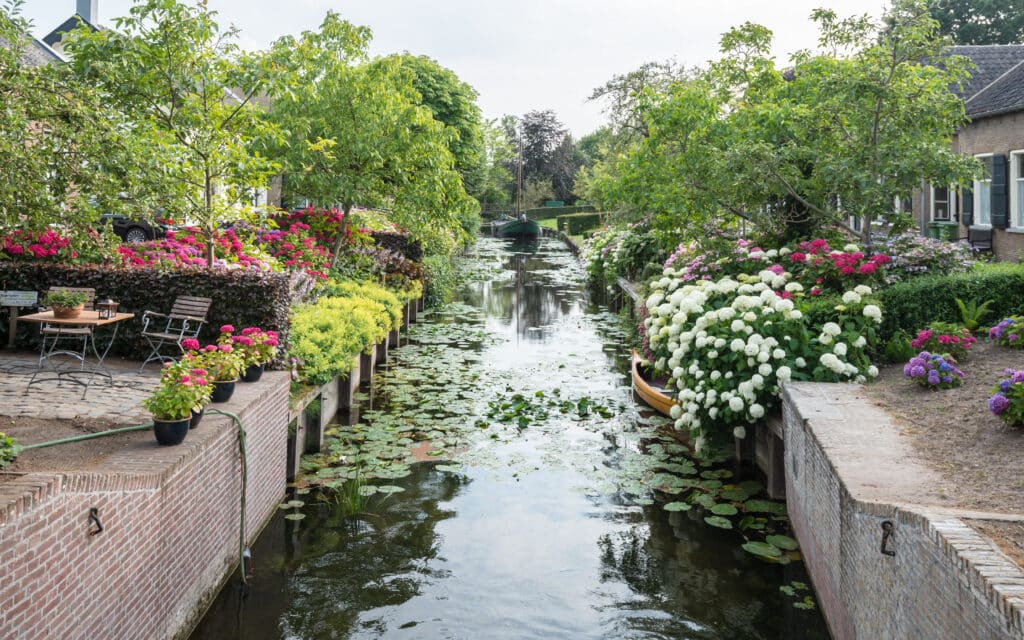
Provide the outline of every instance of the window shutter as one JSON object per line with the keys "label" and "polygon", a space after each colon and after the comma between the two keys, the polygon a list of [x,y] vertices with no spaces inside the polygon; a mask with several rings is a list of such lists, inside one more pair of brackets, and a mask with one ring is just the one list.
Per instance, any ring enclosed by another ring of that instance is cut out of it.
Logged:
{"label": "window shutter", "polygon": [[1008,176],[1007,165],[1007,159],[1005,155],[994,155],[992,159],[991,204],[991,223],[993,228],[1008,228],[1008,197],[1007,180]]}
{"label": "window shutter", "polygon": [[969,228],[973,223],[973,190],[966,188],[961,190],[962,201],[962,205],[961,209],[962,213],[962,223]]}

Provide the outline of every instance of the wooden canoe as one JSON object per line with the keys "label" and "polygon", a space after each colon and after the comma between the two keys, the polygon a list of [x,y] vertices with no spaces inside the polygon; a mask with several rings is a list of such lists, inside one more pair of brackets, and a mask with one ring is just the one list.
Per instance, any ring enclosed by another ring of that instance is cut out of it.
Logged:
{"label": "wooden canoe", "polygon": [[640,369],[642,360],[634,349],[632,360],[632,381],[634,391],[644,402],[663,415],[670,416],[671,407],[677,404],[674,398],[666,393],[664,388],[644,378]]}

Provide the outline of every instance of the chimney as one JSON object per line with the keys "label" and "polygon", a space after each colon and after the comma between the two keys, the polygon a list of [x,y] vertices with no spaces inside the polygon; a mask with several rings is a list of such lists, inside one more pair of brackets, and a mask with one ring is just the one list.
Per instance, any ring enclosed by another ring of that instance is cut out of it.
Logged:
{"label": "chimney", "polygon": [[88,22],[94,26],[98,25],[98,0],[76,0],[77,9],[76,13]]}

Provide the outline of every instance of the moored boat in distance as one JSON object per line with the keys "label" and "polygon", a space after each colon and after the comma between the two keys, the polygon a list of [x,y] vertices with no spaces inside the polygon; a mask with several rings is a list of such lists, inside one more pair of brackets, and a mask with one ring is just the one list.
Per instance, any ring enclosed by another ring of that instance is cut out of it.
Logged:
{"label": "moored boat in distance", "polygon": [[538,237],[540,233],[540,226],[538,222],[529,219],[524,216],[516,218],[508,218],[496,220],[492,224],[493,235],[497,237],[534,238]]}

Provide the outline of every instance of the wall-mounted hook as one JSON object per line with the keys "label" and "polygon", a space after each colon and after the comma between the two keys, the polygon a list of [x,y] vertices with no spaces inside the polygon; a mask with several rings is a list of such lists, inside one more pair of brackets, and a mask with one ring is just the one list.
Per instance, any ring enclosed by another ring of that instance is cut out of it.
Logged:
{"label": "wall-mounted hook", "polygon": [[882,522],[881,526],[883,530],[883,533],[880,548],[881,553],[888,556],[895,556],[896,554],[895,550],[891,550],[887,548],[890,537],[894,536],[894,524],[890,521],[887,520]]}
{"label": "wall-mounted hook", "polygon": [[[89,523],[89,535],[92,536],[96,535],[102,532],[104,528],[99,518],[99,512],[97,507],[91,507],[89,511],[88,521]],[[92,528],[94,524],[96,528]]]}

